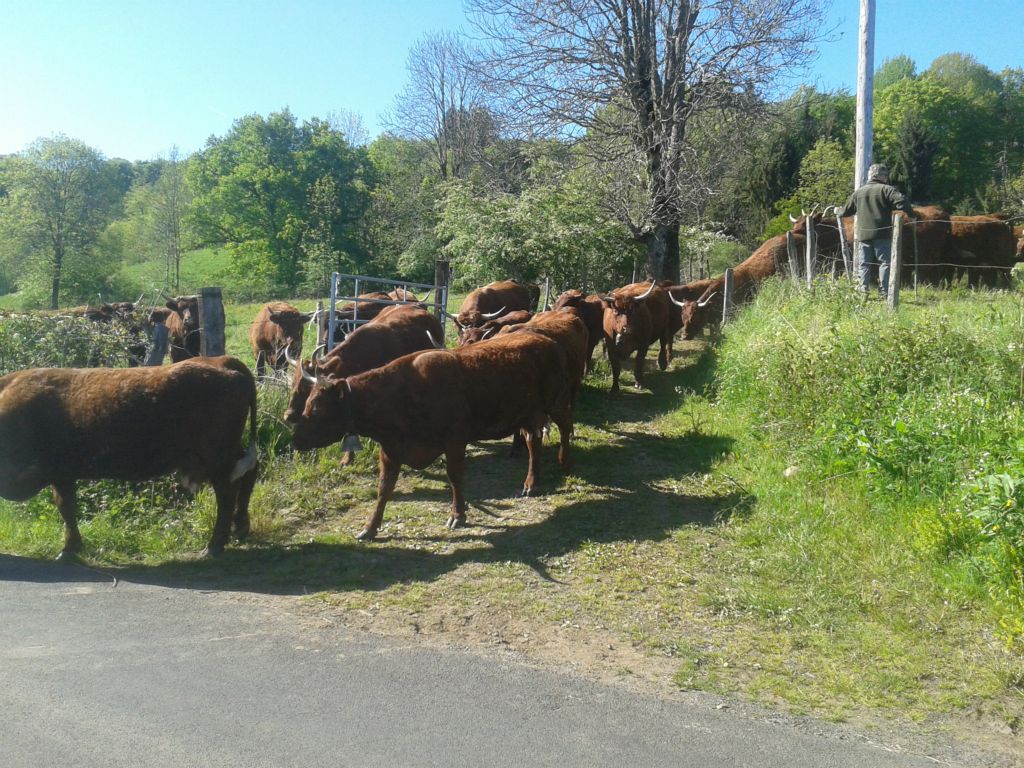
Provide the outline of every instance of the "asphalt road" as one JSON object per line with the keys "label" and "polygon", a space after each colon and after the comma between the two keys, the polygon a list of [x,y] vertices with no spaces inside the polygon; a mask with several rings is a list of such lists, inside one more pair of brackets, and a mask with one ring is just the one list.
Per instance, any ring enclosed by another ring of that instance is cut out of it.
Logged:
{"label": "asphalt road", "polygon": [[712,768],[720,766],[881,768],[936,765],[929,758],[893,752],[830,728],[778,723],[717,707],[710,698],[696,703],[648,697],[501,659],[386,640],[331,626],[315,627],[266,601],[244,599],[223,593],[119,582],[92,570],[0,555],[0,764],[6,768],[187,767],[446,766],[559,766],[658,766]]}

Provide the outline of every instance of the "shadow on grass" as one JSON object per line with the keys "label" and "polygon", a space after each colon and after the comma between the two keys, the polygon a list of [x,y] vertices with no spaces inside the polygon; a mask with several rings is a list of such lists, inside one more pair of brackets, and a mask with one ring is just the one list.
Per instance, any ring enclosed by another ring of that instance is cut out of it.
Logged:
{"label": "shadow on grass", "polygon": [[[483,473],[476,474],[467,490],[471,503],[469,527],[453,533],[440,532],[447,505],[439,502],[437,519],[438,535],[406,535],[386,529],[377,541],[366,545],[352,540],[294,545],[229,549],[216,560],[184,560],[143,567],[95,569],[0,555],[0,579],[36,581],[98,581],[115,576],[124,581],[190,589],[212,589],[279,594],[304,594],[324,591],[381,590],[400,583],[429,583],[466,564],[523,563],[548,580],[546,562],[578,550],[584,544],[623,541],[664,541],[681,527],[717,525],[752,502],[739,493],[705,497],[674,493],[650,486],[647,481],[660,479],[649,474],[632,487],[614,487],[614,478],[603,476],[597,497],[563,502],[542,520],[524,525],[502,522],[515,514],[515,504],[510,511],[507,496],[498,495]],[[576,475],[599,473],[609,462],[614,446],[599,446],[580,455]],[[701,441],[717,446],[720,438],[698,437],[666,439],[665,450],[682,450],[683,444]],[[411,547],[418,541],[451,542],[450,551],[439,553]],[[482,457],[481,462],[507,466],[508,460],[500,456]],[[629,435],[630,442],[657,444],[657,438]],[[701,461],[690,461],[688,471],[707,469]],[[706,447],[690,455],[712,455]],[[553,448],[545,456],[553,466]],[[623,477],[636,475],[630,470]]]}

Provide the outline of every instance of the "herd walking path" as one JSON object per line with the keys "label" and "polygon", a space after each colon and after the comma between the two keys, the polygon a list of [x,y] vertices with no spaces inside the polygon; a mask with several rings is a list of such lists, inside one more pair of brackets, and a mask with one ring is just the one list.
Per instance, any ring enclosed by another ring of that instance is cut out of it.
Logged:
{"label": "herd walking path", "polygon": [[0,692],[5,720],[0,732],[0,763],[7,768],[195,766],[361,766],[657,766],[713,768],[717,766],[882,768],[936,765],[934,760],[869,742],[827,725],[769,718],[722,706],[714,698],[696,695],[680,700],[649,696],[500,658],[382,638],[311,620],[261,596],[136,583],[89,569],[0,554]]}

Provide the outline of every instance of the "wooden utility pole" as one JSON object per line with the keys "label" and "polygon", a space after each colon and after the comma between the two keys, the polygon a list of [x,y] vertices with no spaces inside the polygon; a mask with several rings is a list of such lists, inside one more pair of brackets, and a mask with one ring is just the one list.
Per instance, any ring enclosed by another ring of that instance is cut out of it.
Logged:
{"label": "wooden utility pole", "polygon": [[867,182],[867,171],[872,161],[873,147],[873,77],[875,0],[861,0],[860,6],[857,105],[856,112],[855,189]]}

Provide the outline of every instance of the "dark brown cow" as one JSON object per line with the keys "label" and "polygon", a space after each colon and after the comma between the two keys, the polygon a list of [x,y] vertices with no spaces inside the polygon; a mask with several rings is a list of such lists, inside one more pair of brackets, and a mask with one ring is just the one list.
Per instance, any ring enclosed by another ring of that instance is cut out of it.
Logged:
{"label": "dark brown cow", "polygon": [[328,312],[324,312],[319,318],[318,344],[332,347],[342,341],[357,319],[361,325],[371,321],[384,310],[395,305],[386,302],[418,303],[418,299],[412,292],[402,286],[387,293],[378,291],[360,294],[357,298],[365,301],[350,302],[337,308],[335,313],[336,329],[333,343],[327,343]]}
{"label": "dark brown cow", "polygon": [[980,215],[976,216],[951,216],[949,250],[952,260],[967,272],[970,286],[1008,287],[1010,283],[1010,272],[1017,259],[1017,244],[1011,227],[1003,217],[996,215]]}
{"label": "dark brown cow", "polygon": [[[232,522],[239,540],[249,532],[248,503],[256,477],[256,390],[253,376],[243,363],[232,357],[197,358],[171,366],[122,369],[28,369],[0,377],[0,497],[25,502],[47,486],[52,486],[54,500],[66,527],[61,557],[72,556],[80,548],[81,538],[77,524],[76,481],[96,479],[139,481],[179,471],[189,484],[212,483],[217,499],[217,518],[206,553],[219,554],[230,537]],[[250,444],[244,454],[241,443],[247,416],[250,420]]]}
{"label": "dark brown cow", "polygon": [[517,310],[535,311],[540,290],[535,285],[536,292],[531,291],[531,287],[511,280],[494,282],[474,290],[465,298],[455,319],[460,339],[466,328],[479,327],[487,321]]}
{"label": "dark brown cow", "polygon": [[598,295],[587,295],[576,289],[570,289],[559,295],[552,308],[556,310],[568,307],[577,309],[588,332],[586,367],[588,374],[593,368],[593,352],[597,345],[603,338],[604,303]]}
{"label": "dark brown cow", "polygon": [[572,423],[569,384],[564,352],[557,343],[537,333],[513,333],[482,343],[450,350],[431,350],[406,355],[380,368],[347,378],[320,377],[309,396],[302,418],[295,426],[294,445],[301,450],[329,445],[350,434],[366,435],[380,444],[380,473],[376,509],[357,538],[374,539],[403,464],[421,470],[443,454],[454,497],[447,525],[450,529],[465,524],[463,486],[466,446],[471,441],[503,438],[520,429],[529,448],[529,467],[522,494],[532,494],[538,481],[542,431],[549,417],[558,425],[561,436],[560,464],[567,466]]}
{"label": "dark brown cow", "polygon": [[[377,368],[411,352],[433,348],[432,339],[440,341],[444,336],[439,322],[434,316],[417,304],[404,304],[389,307],[368,323],[359,327],[323,357],[315,361],[305,361],[296,365],[289,402],[284,415],[286,421],[294,424],[300,420],[312,387],[312,382],[317,374],[343,378]],[[346,450],[341,462],[343,466],[352,462],[352,452]]]}
{"label": "dark brown cow", "polygon": [[200,355],[200,337],[198,296],[181,296],[167,301],[165,307],[170,310],[164,322],[167,326],[171,360],[176,363]]}
{"label": "dark brown cow", "polygon": [[656,341],[661,341],[658,361],[660,370],[666,370],[672,353],[671,306],[668,292],[652,281],[647,283],[634,283],[617,289],[607,296],[600,297],[604,304],[603,331],[606,353],[612,368],[613,380],[611,391],[618,392],[622,361],[635,353],[634,374],[634,386],[640,388],[642,384],[644,361],[649,346]]}
{"label": "dark brown cow", "polygon": [[505,328],[526,323],[535,315],[528,310],[516,310],[484,323],[480,326],[467,328],[461,333],[458,339],[458,346],[474,343],[490,338],[500,332]]}
{"label": "dark brown cow", "polygon": [[303,313],[287,302],[277,301],[265,304],[260,310],[249,329],[249,339],[256,362],[256,376],[264,377],[268,363],[272,371],[283,370],[287,365],[287,355],[298,358],[301,354],[305,324],[311,319],[314,313]]}

